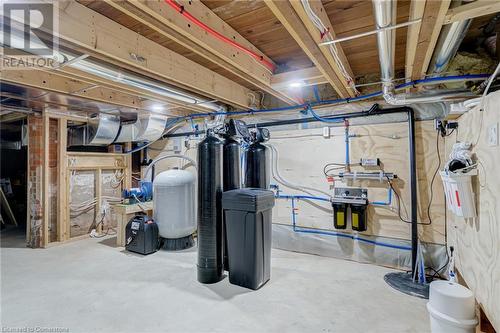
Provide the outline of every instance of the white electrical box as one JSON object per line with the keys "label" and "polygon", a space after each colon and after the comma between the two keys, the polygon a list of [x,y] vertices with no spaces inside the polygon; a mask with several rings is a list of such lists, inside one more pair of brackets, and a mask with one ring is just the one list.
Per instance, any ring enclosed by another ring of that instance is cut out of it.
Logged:
{"label": "white electrical box", "polygon": [[330,138],[330,128],[328,127],[323,127],[323,137],[326,139]]}
{"label": "white electrical box", "polygon": [[362,158],[360,162],[362,166],[376,166],[380,165],[380,160],[377,158]]}
{"label": "white electrical box", "polygon": [[487,134],[488,145],[491,146],[497,146],[498,144],[498,123],[494,123],[496,124],[493,124],[488,127]]}

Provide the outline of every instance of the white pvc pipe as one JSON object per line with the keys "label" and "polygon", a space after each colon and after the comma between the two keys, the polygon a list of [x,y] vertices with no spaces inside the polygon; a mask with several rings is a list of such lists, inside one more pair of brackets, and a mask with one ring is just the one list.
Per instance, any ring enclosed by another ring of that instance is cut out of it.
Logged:
{"label": "white pvc pipe", "polygon": [[191,158],[184,155],[176,154],[172,154],[174,155],[168,155],[162,156],[152,161],[149,165],[145,171],[143,179],[145,179],[152,178],[153,174],[149,178],[148,175],[151,170],[153,166],[153,165],[162,160],[170,158],[179,158],[184,159],[188,161],[197,169],[197,164],[195,160]]}

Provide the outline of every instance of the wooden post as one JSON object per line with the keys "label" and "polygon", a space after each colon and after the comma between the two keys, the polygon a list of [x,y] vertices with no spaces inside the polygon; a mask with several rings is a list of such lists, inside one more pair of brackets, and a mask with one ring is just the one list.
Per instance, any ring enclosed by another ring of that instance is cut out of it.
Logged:
{"label": "wooden post", "polygon": [[102,173],[101,168],[98,168],[95,172],[95,195],[97,199],[95,209],[95,213],[97,217],[96,222],[100,224],[96,227],[96,232],[100,234],[103,230],[103,223],[99,223],[103,217],[101,210],[102,210],[101,203],[102,184],[101,186],[102,178]]}
{"label": "wooden post", "polygon": [[[125,177],[123,183],[123,188],[127,188],[127,189],[132,187],[132,154],[126,154],[124,158],[125,166]],[[128,151],[132,149],[132,147],[131,143],[126,143],[125,146],[125,150]]]}
{"label": "wooden post", "polygon": [[66,225],[69,224],[67,213],[68,206],[67,187],[66,183],[67,179],[67,156],[66,152],[67,146],[67,120],[61,117],[58,121],[58,175],[57,179],[58,189],[58,194],[57,209],[58,213],[57,222],[57,238],[59,242],[63,241],[68,238]]}
{"label": "wooden post", "polygon": [[50,119],[45,110],[43,113],[43,140],[44,144],[43,149],[43,165],[42,180],[43,178],[42,197],[43,206],[42,210],[43,212],[42,241],[42,247],[46,247],[49,242],[49,189],[49,131]]}

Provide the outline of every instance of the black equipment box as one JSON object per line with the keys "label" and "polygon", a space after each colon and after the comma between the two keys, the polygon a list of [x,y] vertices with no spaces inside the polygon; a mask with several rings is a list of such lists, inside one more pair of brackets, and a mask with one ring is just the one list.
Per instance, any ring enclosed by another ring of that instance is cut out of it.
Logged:
{"label": "black equipment box", "polygon": [[126,243],[125,248],[129,251],[146,255],[157,251],[159,244],[158,226],[152,219],[152,218],[146,215],[135,215],[128,223],[125,230]]}
{"label": "black equipment box", "polygon": [[229,267],[229,283],[256,290],[258,289],[270,279],[271,264],[270,266],[272,226],[272,210],[275,200],[273,191],[253,188],[245,188],[224,192],[222,196],[222,206],[224,213],[224,218],[227,235]]}

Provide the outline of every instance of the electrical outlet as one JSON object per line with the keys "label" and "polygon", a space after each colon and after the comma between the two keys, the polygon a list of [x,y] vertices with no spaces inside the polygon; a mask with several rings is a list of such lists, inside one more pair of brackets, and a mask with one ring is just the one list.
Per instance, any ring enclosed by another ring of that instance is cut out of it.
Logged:
{"label": "electrical outlet", "polygon": [[330,128],[328,127],[323,127],[323,137],[326,139],[330,138]]}
{"label": "electrical outlet", "polygon": [[496,123],[489,126],[487,131],[488,135],[488,145],[491,146],[497,146],[498,144],[498,123]]}

